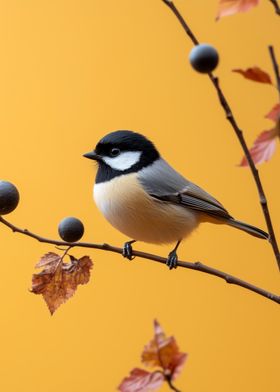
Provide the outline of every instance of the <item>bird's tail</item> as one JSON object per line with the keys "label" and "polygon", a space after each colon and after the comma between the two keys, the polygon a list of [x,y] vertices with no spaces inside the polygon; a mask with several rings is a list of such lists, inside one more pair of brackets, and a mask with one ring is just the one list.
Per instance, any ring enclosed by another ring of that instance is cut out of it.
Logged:
{"label": "bird's tail", "polygon": [[229,225],[241,230],[242,230],[256,237],[264,239],[269,239],[269,234],[262,230],[256,227],[240,221],[233,219],[229,219],[227,222]]}

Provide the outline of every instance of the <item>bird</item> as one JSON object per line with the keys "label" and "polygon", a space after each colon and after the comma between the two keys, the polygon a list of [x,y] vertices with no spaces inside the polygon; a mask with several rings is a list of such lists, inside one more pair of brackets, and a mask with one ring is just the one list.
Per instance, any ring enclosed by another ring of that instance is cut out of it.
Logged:
{"label": "bird", "polygon": [[94,149],[82,156],[95,161],[98,165],[93,192],[95,202],[98,208],[111,225],[131,239],[123,244],[123,256],[131,260],[133,256],[132,244],[138,241],[155,244],[176,244],[165,260],[170,270],[177,267],[178,258],[177,251],[181,241],[188,237],[201,223],[206,222],[217,224],[225,224],[244,231],[256,237],[263,239],[269,239],[269,235],[263,230],[233,218],[220,202],[200,187],[183,176],[177,171],[162,157],[152,141],[142,134],[128,130],[117,130],[106,135],[99,141]]}

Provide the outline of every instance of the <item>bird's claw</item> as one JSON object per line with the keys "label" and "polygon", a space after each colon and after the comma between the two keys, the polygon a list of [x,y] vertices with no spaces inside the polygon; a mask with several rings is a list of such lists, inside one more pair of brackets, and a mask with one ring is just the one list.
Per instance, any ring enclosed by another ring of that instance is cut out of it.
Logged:
{"label": "bird's claw", "polygon": [[133,260],[135,257],[132,255],[133,251],[132,246],[130,241],[128,242],[126,242],[123,247],[123,251],[122,253],[123,257],[128,259],[129,260]]}
{"label": "bird's claw", "polygon": [[177,268],[177,264],[178,258],[176,251],[177,250],[174,250],[170,252],[167,258],[166,263],[166,264],[170,270],[175,269]]}

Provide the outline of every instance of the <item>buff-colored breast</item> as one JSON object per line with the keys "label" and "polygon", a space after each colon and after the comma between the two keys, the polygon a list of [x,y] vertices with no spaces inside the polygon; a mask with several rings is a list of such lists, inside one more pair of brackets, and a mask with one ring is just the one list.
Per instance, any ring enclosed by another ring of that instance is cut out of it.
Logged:
{"label": "buff-colored breast", "polygon": [[95,184],[94,189],[94,199],[99,209],[108,221],[117,229],[130,238],[133,239],[150,243],[169,243],[177,241],[186,237],[196,228],[199,223],[198,215],[195,212],[183,207],[155,200],[145,192],[138,181],[136,172],[130,174],[117,177],[107,182]]}

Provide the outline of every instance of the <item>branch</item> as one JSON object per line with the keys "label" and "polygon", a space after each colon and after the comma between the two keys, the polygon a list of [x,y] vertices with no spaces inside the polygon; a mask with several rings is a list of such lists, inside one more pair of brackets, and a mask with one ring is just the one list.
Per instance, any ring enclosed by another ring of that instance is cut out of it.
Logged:
{"label": "branch", "polygon": [[[259,175],[258,171],[251,156],[249,149],[244,138],[242,130],[239,127],[234,117],[233,113],[225,96],[223,92],[220,87],[218,78],[211,73],[207,73],[210,79],[217,92],[221,105],[224,110],[227,119],[231,125],[235,133],[244,152],[244,154],[248,162],[258,191],[259,199],[270,237],[270,242],[280,271],[280,254],[279,249],[275,235],[270,214],[266,197]],[[199,44],[199,42],[176,7],[172,0],[162,0],[171,10],[175,15],[179,21],[183,28],[186,33],[195,45]]]}
{"label": "branch", "polygon": [[280,97],[280,78],[279,67],[276,58],[273,46],[271,45],[268,47],[271,58],[272,63],[275,75],[277,86],[278,92]]}
{"label": "branch", "polygon": [[[256,293],[270,300],[280,304],[280,296],[276,295],[234,276],[199,262],[178,261],[177,265],[180,267],[202,272],[208,274],[224,279],[227,283],[239,286]],[[115,247],[105,243],[101,244],[82,242],[76,242],[72,243],[46,238],[29,231],[29,230],[17,227],[0,216],[0,222],[11,229],[13,231],[30,237],[37,240],[42,243],[45,243],[72,248],[77,247],[95,249],[121,254],[123,254],[123,248]],[[132,253],[133,256],[151,260],[159,263],[166,264],[166,259],[162,257],[140,251],[133,250]]]}
{"label": "branch", "polygon": [[277,0],[268,0],[271,2],[275,9],[275,13],[278,15],[280,15],[280,8]]}

